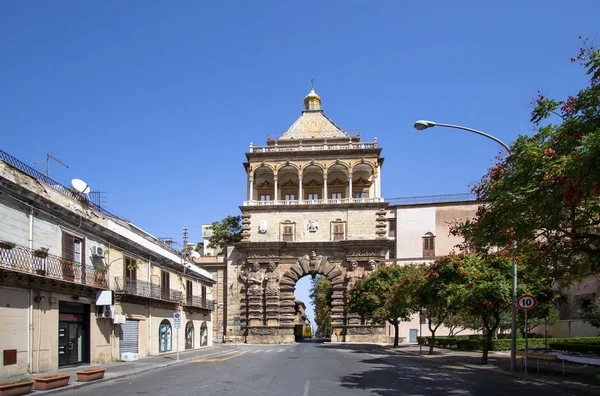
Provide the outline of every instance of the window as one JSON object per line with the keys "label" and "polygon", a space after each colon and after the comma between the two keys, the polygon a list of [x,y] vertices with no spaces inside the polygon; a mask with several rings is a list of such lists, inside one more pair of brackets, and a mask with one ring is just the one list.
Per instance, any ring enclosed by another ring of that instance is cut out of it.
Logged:
{"label": "window", "polygon": [[285,241],[293,241],[294,239],[294,234],[293,225],[283,225],[282,230],[282,240]]}
{"label": "window", "polygon": [[389,251],[389,259],[396,259],[396,244],[394,241],[394,243],[390,250]]}
{"label": "window", "polygon": [[318,200],[319,198],[319,194],[317,193],[310,193],[309,192],[307,200],[308,199],[309,200]]}
{"label": "window", "polygon": [[193,323],[192,321],[188,321],[185,328],[185,339],[186,341],[185,345],[185,349],[193,349],[194,345],[194,328]]}
{"label": "window", "polygon": [[71,260],[76,263],[83,264],[85,265],[84,246],[84,241],[83,239],[67,233],[63,232],[62,235],[62,256],[64,259]]}
{"label": "window", "polygon": [[368,198],[368,193],[366,192],[354,192],[354,198]]}
{"label": "window", "polygon": [[124,259],[124,277],[128,280],[136,281],[137,277],[137,263],[135,259],[125,256]]}
{"label": "window", "polygon": [[188,280],[186,282],[186,298],[189,305],[190,303],[190,306],[193,302],[193,285],[192,281]]}
{"label": "window", "polygon": [[333,226],[333,240],[344,240],[345,238],[344,228],[345,224],[343,223],[334,223]]}
{"label": "window", "polygon": [[434,241],[435,237],[431,233],[427,233],[423,238],[423,257],[435,257],[435,246]]}
{"label": "window", "polygon": [[159,329],[159,352],[166,352],[171,351],[172,347],[172,330],[171,325],[169,321],[165,319],[161,323]]}
{"label": "window", "polygon": [[393,220],[389,220],[388,227],[388,237],[393,238],[395,238],[396,234],[396,221],[394,218]]}
{"label": "window", "polygon": [[340,192],[333,192],[335,193],[331,193],[331,199],[342,199],[342,193]]}
{"label": "window", "polygon": [[206,286],[202,285],[201,288],[201,290],[202,304],[205,305],[207,304],[207,290]]}
{"label": "window", "polygon": [[260,201],[271,201],[271,195],[269,194],[261,194],[260,197]]}
{"label": "window", "polygon": [[284,196],[284,200],[287,201],[291,201],[296,200],[296,198],[295,194],[285,194]]}
{"label": "window", "polygon": [[161,288],[162,298],[165,299],[169,299],[170,295],[170,273],[165,271],[161,271]]}

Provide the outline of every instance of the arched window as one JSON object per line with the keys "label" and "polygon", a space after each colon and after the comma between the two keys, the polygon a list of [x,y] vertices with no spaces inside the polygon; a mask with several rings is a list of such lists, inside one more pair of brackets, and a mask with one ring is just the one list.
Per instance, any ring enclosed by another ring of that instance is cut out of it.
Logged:
{"label": "arched window", "polygon": [[435,257],[435,242],[434,244],[435,237],[430,231],[423,236],[423,257]]}
{"label": "arched window", "polygon": [[165,319],[161,323],[159,327],[159,352],[166,352],[172,350],[172,329],[171,325],[169,321]]}
{"label": "arched window", "polygon": [[202,322],[200,332],[200,346],[206,346],[208,343],[208,330],[206,322]]}
{"label": "arched window", "polygon": [[193,349],[194,347],[194,328],[193,323],[192,321],[188,321],[185,328],[185,334],[186,340],[185,349]]}

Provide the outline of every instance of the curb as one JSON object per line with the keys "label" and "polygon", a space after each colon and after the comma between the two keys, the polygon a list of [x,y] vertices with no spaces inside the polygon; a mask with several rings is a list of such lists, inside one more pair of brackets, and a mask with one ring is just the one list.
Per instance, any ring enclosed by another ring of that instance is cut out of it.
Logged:
{"label": "curb", "polygon": [[116,374],[113,376],[103,378],[98,380],[86,382],[74,382],[64,387],[57,388],[46,391],[35,391],[36,394],[44,395],[59,392],[72,390],[101,383],[106,383],[129,376],[167,367],[187,362],[198,358],[209,357],[219,354],[221,351],[216,352],[200,356],[197,356],[173,361],[165,363],[141,368],[134,371]]}

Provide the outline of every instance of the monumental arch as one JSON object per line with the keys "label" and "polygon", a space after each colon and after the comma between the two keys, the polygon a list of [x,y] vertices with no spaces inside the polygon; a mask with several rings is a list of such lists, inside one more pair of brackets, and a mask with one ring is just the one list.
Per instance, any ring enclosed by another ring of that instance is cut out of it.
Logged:
{"label": "monumental arch", "polygon": [[247,199],[240,208],[242,213],[242,239],[229,254],[227,260],[227,337],[249,343],[279,343],[294,342],[294,290],[297,280],[304,276],[321,274],[329,278],[333,285],[332,322],[333,342],[385,342],[384,327],[365,322],[347,311],[347,292],[357,281],[384,264],[393,242],[387,238],[386,203],[381,196],[381,169],[384,161],[376,138],[371,142],[361,142],[359,133],[342,130],[322,112],[320,99],[313,87],[305,99],[302,114],[284,134],[268,137],[264,146],[251,145],[244,164],[247,175]]}

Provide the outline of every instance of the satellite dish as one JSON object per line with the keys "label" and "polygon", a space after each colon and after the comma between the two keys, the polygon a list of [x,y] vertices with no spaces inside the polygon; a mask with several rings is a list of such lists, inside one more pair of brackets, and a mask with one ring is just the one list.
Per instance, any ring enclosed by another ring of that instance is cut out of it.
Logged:
{"label": "satellite dish", "polygon": [[72,182],[72,187],[79,192],[83,194],[87,194],[91,191],[89,185],[82,180],[78,179],[73,179]]}

